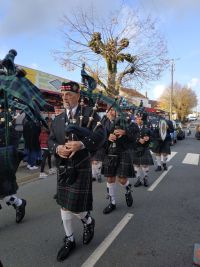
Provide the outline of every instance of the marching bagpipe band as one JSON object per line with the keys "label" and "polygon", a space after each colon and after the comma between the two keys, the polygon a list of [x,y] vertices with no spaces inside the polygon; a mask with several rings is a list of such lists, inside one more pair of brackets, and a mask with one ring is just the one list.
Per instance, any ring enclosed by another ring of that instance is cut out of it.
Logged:
{"label": "marching bagpipe band", "polygon": [[[96,111],[98,111],[98,102],[101,101],[105,103],[108,107],[106,113],[98,123],[100,126],[106,117],[108,112],[112,107],[116,112],[117,114],[113,122],[112,131],[117,128],[125,129],[130,122],[130,117],[126,111],[131,110],[136,116],[136,113],[140,113],[142,117],[143,123],[147,125],[148,123],[148,128],[150,128],[153,133],[154,138],[160,140],[165,140],[167,133],[167,129],[169,128],[168,121],[164,118],[156,114],[155,113],[152,119],[151,116],[152,114],[147,112],[143,104],[142,99],[138,106],[128,104],[125,98],[121,97],[112,98],[112,97],[105,95],[100,92],[99,94],[92,92],[95,88],[90,87],[91,83],[93,86],[95,83],[94,79],[87,74],[84,69],[85,65],[84,64],[81,72],[83,84],[89,89],[87,91],[83,90],[81,93],[83,98],[88,98],[89,105],[93,104],[95,109],[96,106]],[[88,83],[87,81],[88,78]]]}

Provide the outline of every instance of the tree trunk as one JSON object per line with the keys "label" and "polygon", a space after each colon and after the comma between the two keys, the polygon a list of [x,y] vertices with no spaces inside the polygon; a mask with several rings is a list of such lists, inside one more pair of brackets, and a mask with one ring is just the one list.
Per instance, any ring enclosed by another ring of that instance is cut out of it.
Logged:
{"label": "tree trunk", "polygon": [[109,95],[115,96],[119,95],[119,91],[116,87],[116,82],[117,66],[117,62],[112,61],[112,63],[109,59],[107,62],[108,77],[107,82],[107,91]]}

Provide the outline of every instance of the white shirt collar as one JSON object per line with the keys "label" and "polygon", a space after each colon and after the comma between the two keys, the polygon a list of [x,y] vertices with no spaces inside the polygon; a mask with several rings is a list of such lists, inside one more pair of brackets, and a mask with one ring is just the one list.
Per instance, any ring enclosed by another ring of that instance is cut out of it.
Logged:
{"label": "white shirt collar", "polygon": [[[78,105],[75,106],[75,107],[71,109],[71,114],[74,115],[75,115]],[[66,109],[67,117],[69,115],[70,109]]]}

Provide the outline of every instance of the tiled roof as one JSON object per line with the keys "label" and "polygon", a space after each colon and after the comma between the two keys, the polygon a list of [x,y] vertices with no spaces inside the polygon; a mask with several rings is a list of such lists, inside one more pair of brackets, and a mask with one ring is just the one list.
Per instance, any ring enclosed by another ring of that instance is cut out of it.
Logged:
{"label": "tiled roof", "polygon": [[153,100],[149,100],[149,104],[150,104],[152,108],[158,107],[159,105],[159,101]]}
{"label": "tiled roof", "polygon": [[131,97],[135,97],[146,98],[148,98],[136,90],[135,89],[127,88],[120,88],[120,92],[123,93],[127,94],[127,96]]}

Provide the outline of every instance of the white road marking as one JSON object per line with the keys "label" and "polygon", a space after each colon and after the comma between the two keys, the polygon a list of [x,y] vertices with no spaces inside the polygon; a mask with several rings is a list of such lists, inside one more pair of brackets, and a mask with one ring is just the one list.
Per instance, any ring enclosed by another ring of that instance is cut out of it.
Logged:
{"label": "white road marking", "polygon": [[170,165],[167,170],[168,171],[164,171],[153,184],[149,187],[147,191],[153,191],[156,187],[163,179],[168,172],[170,171],[173,166]]}
{"label": "white road marking", "polygon": [[170,152],[172,153],[168,155],[168,157],[167,162],[168,162],[178,153],[176,152]]}
{"label": "white road marking", "polygon": [[81,266],[82,267],[93,267],[99,259],[104,253],[111,244],[126,225],[131,219],[133,216],[133,214],[129,213],[127,213],[123,218],[116,226],[112,231],[103,241],[90,256]]}
{"label": "white road marking", "polygon": [[187,164],[198,165],[199,159],[199,154],[191,153],[187,153],[183,161],[182,162],[182,163]]}

